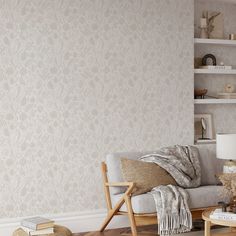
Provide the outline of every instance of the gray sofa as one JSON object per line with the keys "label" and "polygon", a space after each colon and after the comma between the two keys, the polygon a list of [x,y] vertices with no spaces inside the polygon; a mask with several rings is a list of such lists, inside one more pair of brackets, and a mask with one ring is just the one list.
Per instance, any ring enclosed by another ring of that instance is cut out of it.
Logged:
{"label": "gray sofa", "polygon": [[[216,175],[221,173],[223,169],[223,163],[225,162],[216,158],[216,148],[215,144],[203,144],[201,145],[196,145],[199,150],[200,155],[201,173],[201,186],[197,188],[186,189],[189,194],[190,198],[189,205],[191,209],[203,209],[216,206],[218,202],[224,200],[222,196],[222,187],[217,179]],[[141,156],[151,152],[128,152],[126,153],[118,153],[108,154],[106,157],[106,175],[104,176],[105,182],[110,183],[120,183],[124,182],[121,171],[120,158],[137,159]],[[142,216],[154,215],[156,211],[154,200],[151,194],[149,193],[142,194],[137,196],[132,196],[129,192],[132,213],[134,216]],[[108,205],[108,210],[112,214],[111,210],[115,208],[119,205],[118,210],[114,213],[121,212],[129,214],[129,204],[119,204],[122,197],[127,189],[127,187],[125,187],[121,184],[104,184],[105,188]],[[134,218],[132,223],[137,224],[138,220]],[[136,235],[134,231],[132,235]],[[110,202],[110,208],[109,205],[109,200]],[[101,232],[104,228],[103,226]],[[110,219],[109,217],[108,224]],[[125,201],[122,203],[126,203]]]}

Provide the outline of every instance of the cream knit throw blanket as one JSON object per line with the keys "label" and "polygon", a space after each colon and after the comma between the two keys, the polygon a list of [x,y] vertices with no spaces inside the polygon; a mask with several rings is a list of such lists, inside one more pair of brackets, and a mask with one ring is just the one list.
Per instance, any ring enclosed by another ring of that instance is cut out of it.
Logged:
{"label": "cream knit throw blanket", "polygon": [[192,220],[191,213],[188,206],[188,193],[182,188],[188,188],[199,187],[201,180],[201,172],[199,160],[199,156],[198,149],[192,146],[181,146],[177,145],[172,147],[163,148],[156,152],[151,154],[146,155],[141,157],[140,160],[148,162],[153,162],[157,164],[167,171],[176,181],[180,187],[171,185],[164,186],[160,186],[153,188],[151,192],[155,200],[159,224],[158,227],[158,233],[161,235],[168,235],[176,233],[181,233],[186,232],[191,230],[192,226]]}

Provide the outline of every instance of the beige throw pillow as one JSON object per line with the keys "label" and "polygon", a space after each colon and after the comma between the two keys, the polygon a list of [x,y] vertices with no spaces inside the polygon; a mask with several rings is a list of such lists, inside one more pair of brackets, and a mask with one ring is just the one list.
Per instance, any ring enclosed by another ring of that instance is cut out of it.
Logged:
{"label": "beige throw pillow", "polygon": [[145,162],[136,160],[132,160],[124,158],[122,158],[121,161],[121,165],[123,177],[125,181],[129,182],[133,182],[135,183],[135,187],[133,191],[133,195],[137,195],[151,191],[154,187],[161,185],[169,185],[167,184],[177,185],[176,182],[172,176],[166,171],[158,165],[154,163]]}

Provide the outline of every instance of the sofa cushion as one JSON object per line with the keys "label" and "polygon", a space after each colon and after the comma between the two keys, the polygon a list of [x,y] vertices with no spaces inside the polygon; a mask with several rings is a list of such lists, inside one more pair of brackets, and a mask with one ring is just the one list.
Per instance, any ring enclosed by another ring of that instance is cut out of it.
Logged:
{"label": "sofa cushion", "polygon": [[[222,196],[223,187],[221,186],[201,186],[201,187],[189,189],[186,189],[189,195],[189,206],[191,209],[198,208],[208,207],[212,206],[216,206],[219,201],[228,201],[228,199],[224,199]],[[149,213],[154,213],[156,212],[156,208],[154,200],[150,192],[148,192],[148,193],[135,196],[132,196],[131,200],[134,213],[138,214]],[[116,204],[123,195],[123,194],[112,195],[112,202],[113,206]],[[127,211],[126,208],[125,203],[121,208],[120,210],[123,211]]]}
{"label": "sofa cushion", "polygon": [[[199,149],[201,170],[201,185],[212,185],[220,183],[216,177],[216,174],[220,174],[221,173],[223,169],[223,165],[224,161],[216,158],[216,145],[214,144],[204,144],[200,145],[195,146]],[[143,155],[147,154],[152,152],[148,151],[150,152],[130,152],[118,153],[108,154],[106,157],[106,162],[108,169],[108,180],[111,182],[123,182],[124,180],[122,175],[120,162],[120,158],[126,158],[136,160]],[[111,188],[111,194],[117,194],[125,192],[125,188],[119,187],[114,187],[116,188]]]}
{"label": "sofa cushion", "polygon": [[[120,159],[122,158],[126,158],[136,160],[141,156],[145,154],[146,153],[136,152],[121,152],[117,153],[113,153],[106,155],[107,173],[109,182],[122,182],[124,181],[121,170],[121,166]],[[125,192],[125,189],[127,188],[119,187],[111,187],[110,190],[111,194],[117,194]]]}
{"label": "sofa cushion", "polygon": [[122,172],[124,179],[127,182],[133,182],[135,183],[135,187],[133,191],[133,196],[137,195],[151,191],[154,187],[161,185],[166,185],[171,184],[176,185],[176,182],[172,176],[166,171],[158,165],[154,163],[145,162],[136,160],[132,160],[124,158],[121,159],[121,164]]}
{"label": "sofa cushion", "polygon": [[200,145],[196,145],[197,149],[198,148],[200,156],[199,155],[201,170],[201,185],[211,185],[220,184],[220,182],[218,179],[216,175],[219,175],[223,170],[224,160],[217,159],[216,156],[216,145],[214,144],[204,144]]}

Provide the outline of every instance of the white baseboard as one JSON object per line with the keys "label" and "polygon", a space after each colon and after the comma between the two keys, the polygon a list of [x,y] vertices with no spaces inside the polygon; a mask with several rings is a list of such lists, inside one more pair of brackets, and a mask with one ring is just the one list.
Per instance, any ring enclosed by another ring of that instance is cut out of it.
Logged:
{"label": "white baseboard", "polygon": [[[46,217],[55,220],[55,223],[61,225],[68,227],[73,233],[83,232],[94,231],[98,230],[103,222],[106,216],[107,211],[104,209],[100,209],[102,210],[97,210],[82,212],[78,212],[50,215],[43,215]],[[12,233],[20,226],[20,222],[23,218],[27,218],[25,217],[21,217],[19,218],[14,218],[0,219],[0,236],[12,236]],[[114,228],[118,228],[125,227],[129,226],[128,218],[125,216],[115,216],[110,223],[107,228],[109,229]]]}

